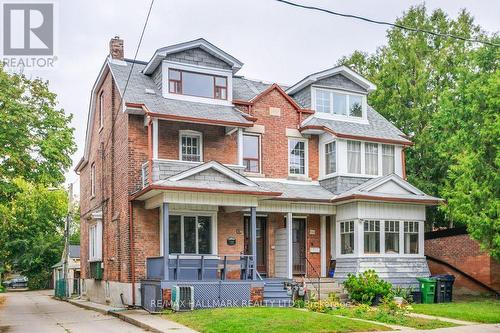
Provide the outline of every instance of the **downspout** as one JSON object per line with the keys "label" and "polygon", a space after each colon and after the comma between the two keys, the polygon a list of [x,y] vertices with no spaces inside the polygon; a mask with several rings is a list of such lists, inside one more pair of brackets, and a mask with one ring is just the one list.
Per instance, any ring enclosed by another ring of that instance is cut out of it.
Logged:
{"label": "downspout", "polygon": [[147,121],[148,147],[148,184],[151,185],[152,183],[153,178],[152,171],[153,158],[152,143],[152,137],[153,133],[152,132],[152,120],[150,116],[148,115]]}
{"label": "downspout", "polygon": [[132,305],[135,306],[135,257],[134,253],[135,245],[134,238],[133,217],[133,213],[132,200],[129,200],[129,227],[130,249],[130,257],[131,273],[132,295]]}

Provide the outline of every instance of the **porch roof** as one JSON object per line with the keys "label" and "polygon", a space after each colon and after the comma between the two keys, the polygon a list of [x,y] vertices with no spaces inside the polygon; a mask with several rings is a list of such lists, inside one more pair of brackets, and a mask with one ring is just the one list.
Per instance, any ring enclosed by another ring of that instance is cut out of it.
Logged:
{"label": "porch roof", "polygon": [[329,202],[335,195],[317,183],[311,182],[288,182],[266,181],[254,181],[259,185],[271,191],[279,192],[282,194],[273,199],[276,200],[301,201],[306,202]]}

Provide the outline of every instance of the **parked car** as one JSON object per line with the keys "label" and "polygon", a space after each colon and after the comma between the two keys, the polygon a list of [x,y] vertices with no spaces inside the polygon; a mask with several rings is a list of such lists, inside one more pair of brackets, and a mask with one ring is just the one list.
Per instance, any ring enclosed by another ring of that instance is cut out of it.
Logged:
{"label": "parked car", "polygon": [[3,284],[6,288],[10,288],[14,289],[19,288],[27,288],[28,282],[28,278],[24,276],[19,276],[5,281],[4,280]]}

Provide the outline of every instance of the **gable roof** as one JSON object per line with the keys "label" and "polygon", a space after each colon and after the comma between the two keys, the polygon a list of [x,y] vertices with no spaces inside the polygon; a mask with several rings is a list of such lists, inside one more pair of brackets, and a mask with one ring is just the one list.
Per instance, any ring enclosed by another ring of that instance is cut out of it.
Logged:
{"label": "gable roof", "polygon": [[342,65],[331,68],[315,73],[309,75],[304,78],[286,90],[287,94],[293,94],[297,92],[303,88],[316,82],[317,81],[334,75],[341,74],[345,76],[351,80],[367,90],[368,92],[376,90],[376,85],[371,82],[362,76],[345,65]]}
{"label": "gable roof", "polygon": [[161,48],[156,51],[151,59],[147,64],[143,70],[144,74],[152,74],[156,68],[167,55],[180,52],[186,50],[196,48],[200,48],[216,57],[230,65],[234,74],[243,66],[243,63],[237,59],[206,40],[201,38],[190,41],[176,44]]}
{"label": "gable roof", "polygon": [[350,190],[338,195],[330,201],[337,202],[355,200],[378,201],[384,201],[404,203],[411,203],[431,205],[437,205],[445,200],[438,198],[426,194],[396,174],[390,174],[385,176],[372,179]]}
{"label": "gable roof", "polygon": [[175,175],[168,178],[169,181],[178,181],[189,178],[194,175],[199,174],[207,170],[214,170],[227,177],[237,183],[248,186],[258,186],[256,183],[238,173],[231,169],[216,161],[210,161],[203,164],[199,165]]}
{"label": "gable roof", "polygon": [[407,139],[406,135],[389,121],[373,109],[372,107],[368,106],[367,109],[367,117],[368,123],[364,123],[352,122],[314,117],[309,117],[303,121],[299,130],[304,131],[309,129],[321,130],[329,132],[339,137],[349,138],[372,141],[376,141],[399,144],[406,145],[410,145],[414,143]]}

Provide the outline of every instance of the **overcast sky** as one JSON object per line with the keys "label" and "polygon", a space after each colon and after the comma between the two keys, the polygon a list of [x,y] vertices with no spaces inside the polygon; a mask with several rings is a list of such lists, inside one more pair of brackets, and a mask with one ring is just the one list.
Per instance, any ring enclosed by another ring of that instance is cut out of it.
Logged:
{"label": "overcast sky", "polygon": [[[357,50],[372,52],[385,43],[386,27],[341,17],[290,7],[271,0],[176,0],[156,0],[138,57],[139,60],[149,60],[157,48],[202,37],[239,59],[245,64],[239,74],[268,81],[291,84],[297,81],[306,75],[332,66],[342,56]],[[108,51],[109,38],[118,35],[125,40],[125,57],[133,58],[150,0],[73,0],[58,2],[57,64],[55,69],[40,71],[26,71],[27,75],[39,76],[50,81],[50,90],[57,93],[60,106],[68,113],[74,114],[73,122],[78,150],[73,157],[74,166],[83,154],[90,91]],[[392,22],[411,6],[423,1],[391,0],[335,1],[331,0],[293,0],[305,4],[310,4],[333,10]],[[488,31],[500,31],[500,1],[462,0],[426,1],[428,9],[441,8],[454,18],[463,7],[471,12],[478,24]],[[78,177],[71,169],[67,176],[68,181],[75,181]]]}

